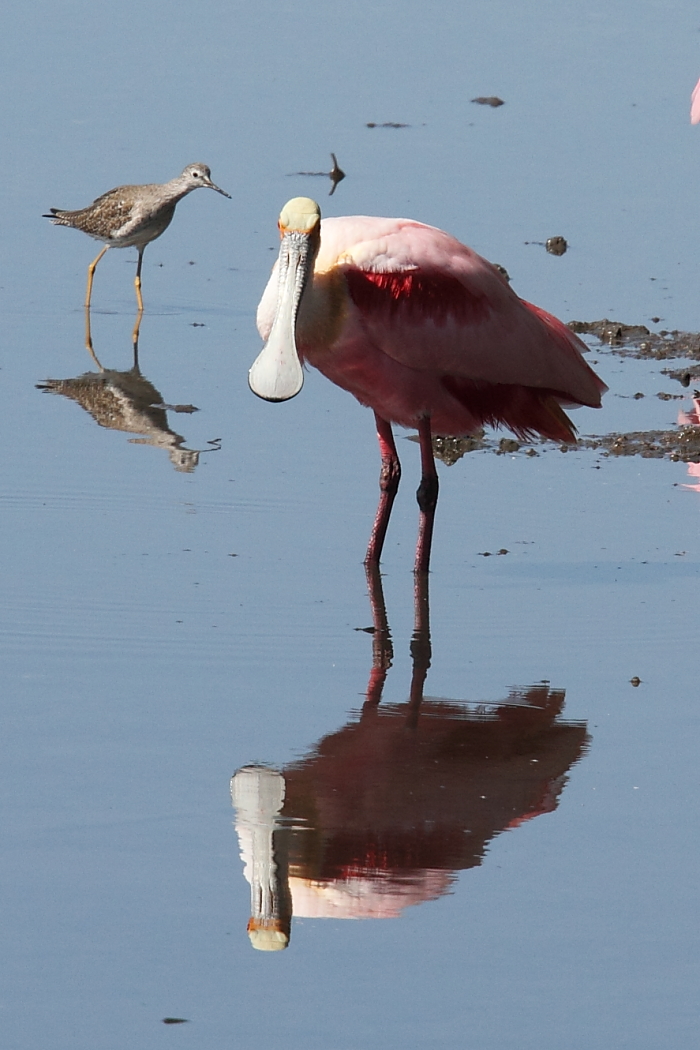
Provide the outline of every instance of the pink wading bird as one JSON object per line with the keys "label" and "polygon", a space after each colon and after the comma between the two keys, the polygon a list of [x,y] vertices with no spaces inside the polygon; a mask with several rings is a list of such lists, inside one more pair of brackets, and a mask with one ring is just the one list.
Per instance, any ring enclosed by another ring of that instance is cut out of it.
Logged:
{"label": "pink wading bird", "polygon": [[303,384],[302,362],[307,362],[374,411],[381,456],[380,499],[364,564],[378,564],[401,471],[391,424],[418,428],[423,476],[417,493],[420,515],[414,572],[428,572],[438,481],[432,447],[432,435],[470,435],[484,424],[508,426],[519,438],[537,433],[556,441],[575,442],[575,431],[561,404],[599,406],[606,387],[580,355],[585,345],[559,320],[519,298],[493,266],[447,233],[411,220],[359,216],[321,219],[318,203],[303,197],[290,200],[280,214],[281,250],[258,309],[257,324],[265,344],[249,373],[251,391],[269,401],[285,401],[297,395]]}
{"label": "pink wading bird", "polygon": [[691,124],[696,124],[700,123],[700,79],[694,89],[691,96],[691,113],[690,111]]}

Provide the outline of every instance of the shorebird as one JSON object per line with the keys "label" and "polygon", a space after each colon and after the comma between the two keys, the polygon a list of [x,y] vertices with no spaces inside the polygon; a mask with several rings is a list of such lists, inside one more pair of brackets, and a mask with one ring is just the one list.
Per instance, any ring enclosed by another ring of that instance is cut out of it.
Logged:
{"label": "shorebird", "polygon": [[95,267],[109,248],[137,247],[138,252],[135,285],[139,314],[144,310],[141,292],[141,270],[143,254],[147,244],[161,235],[171,223],[177,202],[192,191],[201,187],[210,188],[227,197],[231,196],[213,183],[209,167],[201,162],[187,166],[179,176],[163,184],[126,185],[117,187],[100,196],[86,208],[72,211],[51,208],[49,214],[43,215],[57,225],[79,229],[105,245],[88,268],[88,275],[85,306],[89,310]]}

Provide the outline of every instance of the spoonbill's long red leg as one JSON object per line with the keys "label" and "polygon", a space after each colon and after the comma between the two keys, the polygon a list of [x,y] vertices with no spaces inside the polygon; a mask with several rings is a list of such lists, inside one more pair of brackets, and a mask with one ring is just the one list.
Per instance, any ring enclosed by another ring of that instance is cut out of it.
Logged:
{"label": "spoonbill's long red leg", "polygon": [[380,497],[365,559],[365,566],[377,565],[380,560],[388,524],[401,476],[401,467],[396,448],[391,424],[375,412],[376,427],[381,457],[381,466],[379,483]]}
{"label": "spoonbill's long red leg", "polygon": [[433,531],[435,511],[437,505],[439,485],[432,445],[431,421],[429,417],[423,417],[418,424],[422,470],[421,481],[416,495],[419,507],[419,527],[414,570],[415,574],[428,572]]}

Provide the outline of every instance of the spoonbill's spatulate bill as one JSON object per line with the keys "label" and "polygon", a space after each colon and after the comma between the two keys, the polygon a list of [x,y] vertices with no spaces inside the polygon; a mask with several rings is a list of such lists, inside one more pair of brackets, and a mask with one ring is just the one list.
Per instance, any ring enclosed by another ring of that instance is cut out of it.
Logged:
{"label": "spoonbill's spatulate bill", "polygon": [[391,423],[419,429],[423,476],[417,493],[420,514],[415,572],[428,571],[438,483],[432,448],[432,435],[469,435],[485,424],[508,427],[521,438],[538,434],[557,441],[575,442],[575,430],[561,405],[599,406],[606,387],[581,356],[586,346],[557,318],[518,298],[496,268],[447,233],[412,220],[357,216],[321,220],[319,205],[309,198],[295,198],[285,205],[279,219],[281,250],[258,309],[258,328],[266,343],[249,372],[249,384],[256,395],[271,401],[289,400],[301,390],[306,361],[374,410],[381,455],[380,500],[366,556],[366,564],[378,564],[401,471]]}

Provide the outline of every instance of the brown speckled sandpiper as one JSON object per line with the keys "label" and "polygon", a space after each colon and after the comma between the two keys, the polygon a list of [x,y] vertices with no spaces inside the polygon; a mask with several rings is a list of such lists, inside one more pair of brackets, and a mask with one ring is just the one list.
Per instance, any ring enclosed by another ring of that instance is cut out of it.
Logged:
{"label": "brown speckled sandpiper", "polygon": [[47,216],[55,224],[79,229],[106,245],[88,268],[88,275],[85,307],[89,309],[94,271],[99,261],[109,248],[137,247],[138,257],[135,286],[139,312],[144,311],[141,290],[141,269],[143,253],[147,244],[162,234],[171,222],[177,202],[193,190],[202,187],[210,188],[229,198],[228,194],[213,183],[209,167],[201,162],[187,166],[179,176],[163,184],[127,185],[117,187],[100,196],[88,207],[73,212],[52,208]]}

